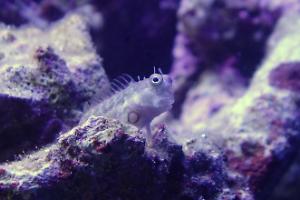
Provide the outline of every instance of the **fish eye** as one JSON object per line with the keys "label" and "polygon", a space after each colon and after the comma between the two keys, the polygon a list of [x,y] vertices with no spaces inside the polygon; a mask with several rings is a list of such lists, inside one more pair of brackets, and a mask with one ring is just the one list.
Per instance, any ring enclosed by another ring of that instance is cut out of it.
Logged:
{"label": "fish eye", "polygon": [[153,74],[153,76],[152,74],[150,78],[152,85],[156,85],[154,86],[159,85],[163,82],[162,76],[159,74]]}

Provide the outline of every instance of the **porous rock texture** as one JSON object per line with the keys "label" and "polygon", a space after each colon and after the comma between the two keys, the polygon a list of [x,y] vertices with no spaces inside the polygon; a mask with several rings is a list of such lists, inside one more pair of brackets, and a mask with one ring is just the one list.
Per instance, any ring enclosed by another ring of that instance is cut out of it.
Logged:
{"label": "porous rock texture", "polygon": [[19,1],[14,1],[4,0],[0,2],[0,7],[2,8],[0,12],[0,21],[7,24],[19,26],[25,24],[30,23],[40,27],[43,27],[49,25],[49,23],[61,19],[68,11],[73,10],[79,7],[84,5],[89,2],[88,0],[72,1],[51,0],[51,1],[46,0],[40,1],[31,0]]}
{"label": "porous rock texture", "polygon": [[[239,1],[241,0],[182,0],[177,14],[178,18],[177,29],[178,32],[175,39],[175,45],[173,51],[174,58],[171,73],[177,81],[175,86],[177,99],[177,104],[181,104],[188,90],[200,74],[207,69],[214,70],[222,70],[229,66],[236,69],[236,71],[244,77],[247,83],[257,67],[265,55],[265,44],[277,21],[283,11],[289,2],[285,1],[275,1],[269,0],[265,1],[253,0]],[[177,116],[181,109],[175,109],[174,112]]]}
{"label": "porous rock texture", "polygon": [[1,120],[3,125],[0,129],[0,136],[5,139],[0,141],[1,152],[0,155],[0,160],[12,159],[17,153],[21,153],[21,149],[25,151],[41,145],[51,141],[55,138],[60,131],[76,124],[88,103],[98,99],[109,87],[108,81],[101,63],[101,59],[95,52],[89,35],[87,31],[87,26],[85,20],[81,15],[74,13],[45,29],[39,29],[34,26],[28,25],[18,28],[7,26],[2,24],[0,28],[0,35],[1,53],[0,63],[1,67],[0,71]]}
{"label": "porous rock texture", "polygon": [[[262,199],[277,198],[281,200],[280,196],[288,196],[286,192],[289,184],[285,186],[286,190],[282,186],[276,197],[271,197],[276,185],[296,155],[299,144],[299,93],[298,84],[299,64],[298,35],[299,29],[296,25],[299,20],[298,8],[295,6],[287,12],[283,12],[275,30],[269,38],[266,47],[266,55],[248,86],[235,69],[235,65],[225,65],[225,69],[230,69],[231,73],[227,74],[228,70],[217,70],[217,73],[210,69],[199,78],[198,85],[188,92],[180,117],[181,126],[190,128],[200,135],[205,134],[218,144],[224,153],[228,174],[232,181],[233,186],[246,186],[255,199]],[[291,194],[287,199],[298,198],[294,193],[294,198]],[[295,166],[291,170],[291,174],[295,174]],[[287,179],[287,183],[291,183],[291,175]],[[194,136],[195,141],[198,136]]]}
{"label": "porous rock texture", "polygon": [[173,42],[176,31],[176,13],[180,0],[153,0],[149,1],[131,0],[74,0],[70,1],[52,0],[50,1],[46,0],[38,1],[34,0],[18,1],[4,0],[0,2],[0,20],[7,24],[17,25],[18,26],[29,23],[41,27],[47,27],[50,23],[58,20],[65,16],[69,11],[78,11],[88,18],[88,22],[94,44],[97,50],[104,59],[104,63],[108,74],[112,77],[118,76],[122,73],[128,73],[135,76],[152,72],[153,66],[161,67],[167,73],[172,62],[172,54]]}
{"label": "porous rock texture", "polygon": [[174,51],[174,55],[175,59],[174,64],[175,74],[177,70],[182,70],[181,73],[186,73],[190,76],[197,69],[197,65],[201,65],[204,68],[217,68],[229,62],[234,66],[245,76],[251,76],[264,55],[264,46],[278,19],[282,13],[286,10],[288,6],[294,6],[296,1],[276,1],[269,0],[265,1],[253,0],[242,1],[238,0],[182,0],[178,12],[178,17],[179,21],[177,27],[178,31]]}
{"label": "porous rock texture", "polygon": [[107,199],[180,199],[201,198],[212,199],[219,194],[223,185],[222,160],[217,154],[213,157],[200,152],[189,158],[185,158],[180,146],[168,141],[164,127],[159,127],[154,138],[155,143],[153,147],[146,149],[144,138],[140,137],[140,131],[133,127],[119,123],[118,121],[101,117],[92,117],[85,123],[61,135],[56,143],[41,149],[16,161],[0,165],[0,196],[5,199]]}
{"label": "porous rock texture", "polygon": [[[300,52],[297,47],[300,43],[298,35],[300,31],[299,26],[298,26],[300,22],[299,17],[300,17],[299,13],[294,11],[288,13],[280,20],[275,32],[270,39],[268,50],[275,53],[276,50],[278,59],[274,61],[283,63],[278,66],[277,70],[274,70],[272,75],[273,79],[272,84],[280,88],[293,91],[296,93],[299,93],[299,68]],[[271,197],[272,200],[294,200],[298,199],[299,195],[299,190],[297,190],[299,183],[300,178],[299,175],[299,148],[294,149],[298,155],[291,165],[288,171],[284,172],[285,173],[281,181],[274,190],[274,191]],[[289,23],[293,20],[293,24]],[[295,123],[298,125],[299,122]]]}
{"label": "porous rock texture", "polygon": [[[86,107],[97,102],[108,90],[109,84],[101,64],[101,60],[96,54],[87,31],[91,24],[85,12],[77,8],[79,4],[56,3],[57,8],[76,9],[73,13],[58,14],[56,18],[45,18],[41,13],[32,18],[20,13],[27,21],[16,22],[13,15],[5,21],[17,25],[29,23],[18,28],[2,25],[0,31],[0,84],[1,121],[0,136],[6,140],[0,140],[0,199],[50,199],[94,199],[107,200],[126,199],[214,200],[297,199],[297,192],[286,189],[290,182],[297,182],[298,162],[294,164],[274,193],[274,188],[296,155],[299,144],[299,89],[299,21],[297,1],[219,0],[181,0],[178,12],[178,29],[174,49],[174,62],[171,74],[174,78],[176,97],[177,101],[172,112],[152,127],[152,141],[146,141],[141,130],[113,119],[93,116],[81,125],[76,124]],[[119,22],[116,30],[127,30],[135,26],[137,31],[131,35],[141,35],[140,40],[158,41],[159,29],[172,23],[174,11],[178,2],[170,0],[154,1],[144,5],[119,0],[93,5],[102,12],[105,24],[110,16],[114,22]],[[131,9],[138,5],[148,14],[138,17],[132,15]],[[166,21],[157,21],[151,10],[165,16],[163,7],[172,12],[166,15]],[[138,21],[124,28],[121,15]],[[109,46],[123,40],[116,41],[101,47],[113,58],[114,51]],[[108,32],[100,37],[112,40],[120,35],[110,37],[111,27],[106,27]],[[153,36],[148,31],[155,25]],[[41,1],[39,5],[47,5],[46,1]],[[134,62],[137,56],[125,63]],[[7,7],[18,5],[6,3]],[[140,48],[133,48],[135,53]]]}

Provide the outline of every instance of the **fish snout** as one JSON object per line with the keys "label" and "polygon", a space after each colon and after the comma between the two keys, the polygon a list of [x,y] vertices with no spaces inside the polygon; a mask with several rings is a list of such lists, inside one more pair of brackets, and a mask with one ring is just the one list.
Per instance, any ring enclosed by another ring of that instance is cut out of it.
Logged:
{"label": "fish snout", "polygon": [[172,85],[173,80],[172,79],[170,76],[166,75],[164,75],[163,80],[164,80],[166,85],[171,87]]}

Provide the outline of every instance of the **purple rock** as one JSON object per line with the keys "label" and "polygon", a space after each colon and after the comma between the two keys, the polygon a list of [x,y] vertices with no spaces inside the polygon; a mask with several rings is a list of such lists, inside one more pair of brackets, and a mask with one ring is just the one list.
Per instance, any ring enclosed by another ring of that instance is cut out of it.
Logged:
{"label": "purple rock", "polygon": [[206,1],[198,0],[194,1],[182,0],[178,13],[178,23],[177,27],[178,31],[173,52],[174,58],[172,69],[172,74],[179,80],[177,90],[181,91],[185,91],[186,85],[190,85],[189,82],[205,69],[218,70],[231,61],[231,67],[238,69],[241,74],[246,77],[250,78],[265,54],[264,48],[266,41],[270,35],[278,18],[279,18],[281,9],[283,5],[273,5],[272,1],[267,1],[261,4],[256,1],[226,1],[210,0]]}
{"label": "purple rock", "polygon": [[[257,199],[267,199],[274,187],[296,155],[297,150],[299,143],[299,96],[297,88],[297,82],[299,54],[298,48],[296,47],[299,42],[298,29],[294,26],[291,27],[289,22],[298,18],[299,15],[294,12],[287,12],[282,17],[268,43],[268,55],[263,61],[261,65],[254,75],[248,88],[242,87],[242,84],[237,80],[232,79],[231,87],[232,91],[227,90],[228,82],[222,82],[222,77],[215,81],[206,81],[209,76],[205,73],[195,90],[190,92],[191,97],[200,97],[198,98],[187,98],[185,109],[181,117],[181,126],[186,126],[187,129],[194,133],[194,140],[198,139],[196,135],[206,134],[218,144],[224,153],[227,168],[226,172],[230,179],[229,190],[231,194],[222,193],[230,199],[235,191],[239,190],[247,193],[247,195],[236,195],[241,199],[249,199],[251,197]],[[212,102],[223,103],[222,107],[212,115],[208,112],[202,112],[214,107]],[[213,89],[218,87],[223,88],[219,90]],[[206,97],[210,100],[205,101]]]}
{"label": "purple rock", "polygon": [[[286,181],[297,184],[299,162],[295,162],[291,171],[277,187],[278,191],[287,191],[286,196],[274,192],[274,187],[297,154],[300,130],[298,71],[299,64],[299,15],[294,1],[222,0],[182,0],[178,12],[176,0],[156,0],[144,2],[121,0],[92,2],[92,6],[77,8],[80,4],[60,1],[28,1],[27,5],[3,1],[4,9],[0,13],[0,19],[23,27],[0,26],[0,109],[2,125],[0,129],[0,160],[11,159],[0,163],[0,199],[117,199],[240,200],[269,199],[271,192],[274,199],[297,199],[297,192],[287,189]],[[102,52],[107,69],[112,76],[125,72],[142,75],[154,63],[169,65],[172,61],[170,57],[174,37],[175,41],[173,66],[171,74],[174,78],[177,102],[173,113],[168,113],[153,123],[151,145],[137,128],[102,116],[89,118],[85,123],[77,124],[81,116],[91,104],[99,103],[100,99],[108,93],[109,83],[103,69],[100,57],[96,53],[94,45]],[[178,33],[175,37],[176,10],[178,15]],[[91,43],[90,28],[95,44]],[[12,13],[9,17],[3,12]]]}
{"label": "purple rock", "polygon": [[[126,198],[131,199],[137,199],[144,196],[144,199],[162,199],[173,196],[180,187],[183,171],[177,171],[182,163],[183,155],[180,147],[163,139],[164,147],[157,152],[146,152],[144,139],[137,136],[138,132],[135,128],[125,126],[116,121],[103,118],[93,118],[80,127],[75,128],[69,132],[61,135],[57,143],[36,152],[21,160],[0,166],[1,171],[0,180],[0,197],[5,198],[14,191],[12,198],[22,198],[27,197],[33,199],[45,198],[46,199],[76,199],[95,198],[101,196],[106,199]],[[19,172],[13,171],[16,166],[23,168]],[[124,133],[125,129],[129,135]]]}
{"label": "purple rock", "polygon": [[[7,139],[2,142],[1,147],[0,160],[12,159],[23,151],[33,150],[37,146],[39,147],[53,141],[59,132],[75,125],[78,121],[84,109],[86,109],[89,103],[95,101],[108,90],[109,84],[101,64],[100,59],[93,50],[89,36],[86,31],[86,24],[80,15],[73,15],[68,17],[63,21],[59,21],[46,31],[30,26],[22,28],[17,28],[1,26],[0,31],[0,43],[4,51],[1,52],[2,58],[0,61],[1,67],[0,85],[1,101],[1,121],[7,125],[2,128],[0,132],[0,136]],[[71,40],[67,35],[71,33],[77,39]],[[65,35],[61,35],[62,28]],[[63,24],[68,23],[68,28]],[[59,33],[60,39],[56,40]]]}
{"label": "purple rock", "polygon": [[4,0],[0,2],[0,7],[2,8],[0,12],[0,21],[4,22],[4,23],[18,26],[23,24],[30,23],[34,24],[38,26],[46,26],[49,22],[53,22],[62,18],[67,12],[85,4],[90,1],[71,1],[73,2],[55,0],[49,1],[45,0],[37,1],[32,0],[18,1],[14,1]]}
{"label": "purple rock", "polygon": [[283,89],[291,90],[297,92],[299,92],[300,90],[300,85],[299,81],[300,77],[300,70],[299,65],[300,63],[284,63],[280,65],[271,72],[269,80],[271,85],[278,88]]}

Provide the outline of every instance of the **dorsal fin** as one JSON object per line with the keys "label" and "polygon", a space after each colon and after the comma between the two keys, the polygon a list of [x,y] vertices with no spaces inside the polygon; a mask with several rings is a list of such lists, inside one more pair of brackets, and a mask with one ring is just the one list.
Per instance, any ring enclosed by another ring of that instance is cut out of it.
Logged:
{"label": "dorsal fin", "polygon": [[130,83],[135,82],[135,81],[130,75],[126,74],[122,74],[111,81],[111,84],[113,91],[119,91],[124,89],[127,88]]}
{"label": "dorsal fin", "polygon": [[[98,101],[95,102],[100,103],[109,98],[115,94],[127,88],[130,84],[130,83],[137,82],[136,80],[129,75],[127,74],[123,74],[113,79],[110,83],[110,89],[107,91],[103,93],[102,92],[102,97],[96,100]],[[93,104],[95,104],[94,102]]]}
{"label": "dorsal fin", "polygon": [[123,74],[113,79],[110,84],[111,84],[110,94],[109,97],[120,91],[121,91],[127,88],[127,87],[131,84],[129,83],[136,82],[135,79],[130,76],[131,75],[125,74]]}
{"label": "dorsal fin", "polygon": [[130,84],[130,83],[142,81],[139,78],[137,81],[129,75],[127,74],[123,74],[113,79],[110,83],[110,89],[101,94],[101,97],[98,97],[97,100],[92,101],[94,102],[89,102],[83,107],[85,107],[84,110],[88,110],[91,109],[98,104],[106,100],[114,95],[119,92],[127,88]]}

